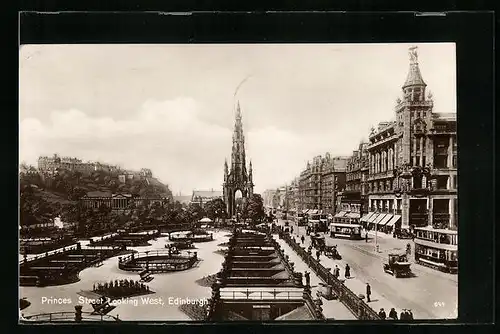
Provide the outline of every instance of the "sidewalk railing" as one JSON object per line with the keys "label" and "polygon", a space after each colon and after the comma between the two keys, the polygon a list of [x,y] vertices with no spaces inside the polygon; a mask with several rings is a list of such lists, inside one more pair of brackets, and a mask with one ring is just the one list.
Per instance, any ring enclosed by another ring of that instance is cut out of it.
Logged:
{"label": "sidewalk railing", "polygon": [[380,320],[380,318],[376,312],[353,292],[348,288],[327,269],[295,241],[288,233],[284,233],[280,231],[278,236],[285,241],[304,261],[317,275],[317,276],[328,284],[332,286],[332,289],[338,297],[341,302],[360,320]]}

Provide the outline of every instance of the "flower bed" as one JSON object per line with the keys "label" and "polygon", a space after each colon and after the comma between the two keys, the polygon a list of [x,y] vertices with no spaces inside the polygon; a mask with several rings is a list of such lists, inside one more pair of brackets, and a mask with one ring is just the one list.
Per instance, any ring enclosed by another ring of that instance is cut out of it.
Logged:
{"label": "flower bed", "polygon": [[211,274],[213,275],[206,276],[196,281],[197,284],[204,287],[210,287],[216,282],[217,278],[217,274]]}
{"label": "flower bed", "polygon": [[179,306],[179,309],[193,320],[198,321],[203,321],[207,320],[207,311],[206,307],[201,306],[198,304],[184,304]]}
{"label": "flower bed", "polygon": [[149,286],[146,285],[137,281],[129,280],[126,279],[122,280],[117,280],[102,284],[94,284],[93,292],[103,295],[110,298],[118,298],[135,296],[154,293],[154,292],[150,290]]}

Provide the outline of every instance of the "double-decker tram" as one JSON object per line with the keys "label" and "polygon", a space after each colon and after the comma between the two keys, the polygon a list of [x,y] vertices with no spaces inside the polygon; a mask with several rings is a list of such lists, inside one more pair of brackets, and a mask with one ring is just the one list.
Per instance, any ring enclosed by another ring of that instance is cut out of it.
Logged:
{"label": "double-decker tram", "polygon": [[303,213],[297,213],[295,217],[295,222],[296,222],[298,226],[306,226],[307,224],[307,218],[305,214]]}
{"label": "double-decker tram", "polygon": [[327,215],[325,214],[310,214],[307,219],[308,225],[311,228],[316,232],[327,232],[328,228],[328,224]]}
{"label": "double-decker tram", "polygon": [[458,232],[454,230],[440,229],[435,229],[431,227],[422,227],[418,228],[415,228],[415,253],[415,261],[420,264],[442,271],[452,273],[457,273],[458,269]]}
{"label": "double-decker tram", "polygon": [[347,238],[351,239],[358,240],[362,239],[361,234],[361,225],[357,224],[334,223],[330,223],[330,233],[331,237]]}

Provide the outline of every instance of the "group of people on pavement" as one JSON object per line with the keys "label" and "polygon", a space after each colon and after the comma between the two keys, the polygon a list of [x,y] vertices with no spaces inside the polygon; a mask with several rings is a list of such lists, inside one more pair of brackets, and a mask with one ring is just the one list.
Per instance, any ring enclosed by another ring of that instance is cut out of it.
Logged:
{"label": "group of people on pavement", "polygon": [[[387,319],[388,320],[398,320],[398,315],[396,309],[392,307],[387,318],[384,308],[381,308],[378,314],[381,319],[383,320]],[[403,309],[400,314],[399,320],[412,320],[414,319],[411,310],[407,309]]]}
{"label": "group of people on pavement", "polygon": [[[378,314],[381,319],[386,320],[384,319],[393,320],[398,320],[398,315],[396,309],[392,307],[387,318],[387,316],[385,311],[384,308],[381,308]],[[403,309],[401,312],[400,316],[400,320],[413,320],[413,315],[410,309]],[[366,292],[367,302],[371,302],[371,287],[369,283],[367,283],[366,286]]]}

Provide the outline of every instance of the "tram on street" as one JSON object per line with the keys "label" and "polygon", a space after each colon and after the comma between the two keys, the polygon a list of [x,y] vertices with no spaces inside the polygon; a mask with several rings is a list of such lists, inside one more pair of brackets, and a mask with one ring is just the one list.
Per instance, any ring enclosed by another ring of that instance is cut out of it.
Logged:
{"label": "tram on street", "polygon": [[306,226],[307,224],[307,219],[305,214],[303,213],[297,213],[295,217],[295,222],[296,222],[298,226]]}
{"label": "tram on street", "polygon": [[327,215],[325,214],[310,214],[308,218],[308,226],[314,230],[312,231],[319,232],[327,232],[328,228],[328,224]]}
{"label": "tram on street", "polygon": [[330,225],[330,233],[331,237],[347,238],[355,240],[360,240],[362,239],[361,234],[361,225],[357,224],[332,223]]}
{"label": "tram on street", "polygon": [[442,271],[452,273],[458,273],[458,232],[454,230],[440,229],[435,229],[431,227],[420,227],[415,229],[415,252],[415,261],[420,264]]}

